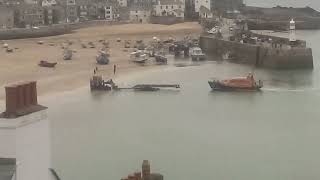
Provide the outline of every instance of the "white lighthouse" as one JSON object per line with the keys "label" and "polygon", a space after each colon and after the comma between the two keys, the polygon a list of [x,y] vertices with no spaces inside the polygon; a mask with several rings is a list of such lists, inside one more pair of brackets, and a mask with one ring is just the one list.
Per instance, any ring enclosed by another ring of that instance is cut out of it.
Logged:
{"label": "white lighthouse", "polygon": [[296,41],[295,26],[295,22],[292,18],[290,22],[290,27],[289,40],[291,44],[294,44]]}

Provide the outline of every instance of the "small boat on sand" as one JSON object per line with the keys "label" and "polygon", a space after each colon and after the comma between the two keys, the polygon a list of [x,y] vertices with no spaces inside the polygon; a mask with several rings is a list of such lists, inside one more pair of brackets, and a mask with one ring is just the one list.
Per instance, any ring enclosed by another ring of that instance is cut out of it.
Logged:
{"label": "small boat on sand", "polygon": [[110,60],[109,57],[110,55],[105,51],[99,51],[99,53],[96,57],[96,62],[101,65],[105,65],[109,64]]}
{"label": "small boat on sand", "polygon": [[260,90],[263,86],[263,82],[261,80],[257,81],[256,82],[252,74],[251,73],[247,75],[249,76],[235,78],[224,80],[213,80],[208,82],[210,87],[213,89],[211,90],[224,91],[256,91]]}
{"label": "small boat on sand", "polygon": [[167,58],[164,52],[159,52],[155,54],[155,61],[159,64],[167,64],[168,59]]}
{"label": "small boat on sand", "polygon": [[41,67],[47,67],[51,68],[55,67],[57,63],[55,62],[56,63],[51,63],[47,61],[43,60],[41,60],[38,65]]}
{"label": "small boat on sand", "polygon": [[141,64],[145,63],[148,59],[147,55],[142,51],[138,50],[139,51],[133,52],[130,54],[130,60],[133,62],[137,63],[141,63]]}

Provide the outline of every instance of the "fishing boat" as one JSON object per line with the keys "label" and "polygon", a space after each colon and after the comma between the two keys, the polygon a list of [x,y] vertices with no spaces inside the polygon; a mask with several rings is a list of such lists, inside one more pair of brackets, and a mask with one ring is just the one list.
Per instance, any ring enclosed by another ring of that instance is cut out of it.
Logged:
{"label": "fishing boat", "polygon": [[71,60],[72,59],[73,51],[67,48],[65,50],[64,48],[63,55],[63,59],[66,60]]}
{"label": "fishing boat", "polygon": [[97,75],[93,76],[90,80],[90,87],[91,91],[98,90],[109,91],[117,88],[116,84],[114,83],[112,79],[111,79],[107,81],[103,80],[102,77],[103,76],[95,76]]}
{"label": "fishing boat", "polygon": [[196,61],[205,60],[206,58],[205,54],[202,52],[201,48],[197,47],[192,48],[190,51],[192,52],[190,52],[192,60],[192,61]]}
{"label": "fishing boat", "polygon": [[38,65],[42,67],[47,67],[51,68],[56,67],[54,66],[58,63],[54,62],[56,63],[51,63],[47,61],[43,60],[41,60]]}
{"label": "fishing boat", "polygon": [[130,54],[130,59],[132,62],[139,63],[145,63],[148,59],[147,55],[142,51],[140,50],[133,52]]}
{"label": "fishing boat", "polygon": [[252,74],[251,73],[244,77],[239,77],[230,79],[222,80],[213,80],[208,82],[212,90],[225,91],[237,91],[241,90],[248,91],[256,91],[260,90],[263,86],[263,82],[261,80],[257,81],[256,82]]}
{"label": "fishing boat", "polygon": [[109,54],[105,51],[99,51],[99,53],[96,57],[96,61],[98,64],[105,65],[109,64],[110,60],[109,58]]}
{"label": "fishing boat", "polygon": [[168,59],[167,58],[164,52],[162,51],[161,51],[155,54],[155,61],[160,64],[167,64]]}

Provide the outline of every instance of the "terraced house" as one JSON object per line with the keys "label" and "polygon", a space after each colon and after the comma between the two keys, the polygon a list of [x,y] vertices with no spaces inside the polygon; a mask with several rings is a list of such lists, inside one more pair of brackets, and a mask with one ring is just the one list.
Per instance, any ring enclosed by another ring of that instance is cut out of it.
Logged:
{"label": "terraced house", "polygon": [[155,5],[154,6],[154,15],[157,16],[171,16],[180,18],[184,18],[185,6],[184,1],[176,0],[159,0],[157,4]]}
{"label": "terraced house", "polygon": [[44,13],[44,9],[43,7],[36,4],[25,4],[22,6],[20,6],[19,10],[20,12],[19,21],[21,25],[26,27],[33,26],[40,26],[45,24]]}
{"label": "terraced house", "polygon": [[10,28],[14,27],[14,13],[13,9],[9,8],[5,6],[1,6],[0,4],[0,29],[2,28],[7,29],[5,28]]}

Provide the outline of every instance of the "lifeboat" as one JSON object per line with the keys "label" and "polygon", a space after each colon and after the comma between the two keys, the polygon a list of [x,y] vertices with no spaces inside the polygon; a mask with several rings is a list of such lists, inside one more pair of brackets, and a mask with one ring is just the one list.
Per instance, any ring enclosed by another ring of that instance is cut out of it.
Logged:
{"label": "lifeboat", "polygon": [[241,77],[223,80],[216,80],[210,81],[208,82],[212,90],[229,91],[245,90],[246,91],[256,91],[260,90],[263,86],[263,82],[261,80],[257,81],[254,78],[252,74],[249,74],[245,77]]}

